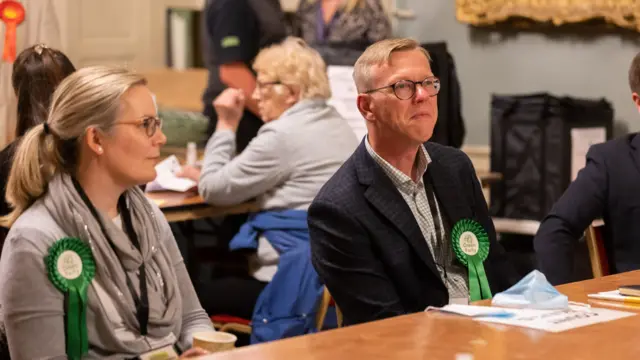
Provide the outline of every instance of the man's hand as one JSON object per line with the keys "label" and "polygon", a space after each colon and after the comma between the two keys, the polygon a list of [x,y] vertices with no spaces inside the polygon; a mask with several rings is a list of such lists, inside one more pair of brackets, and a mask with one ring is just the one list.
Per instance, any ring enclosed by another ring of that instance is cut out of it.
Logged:
{"label": "man's hand", "polygon": [[237,131],[238,126],[243,114],[245,103],[245,97],[243,91],[238,89],[227,88],[212,102],[217,114],[218,120],[216,130],[230,130]]}

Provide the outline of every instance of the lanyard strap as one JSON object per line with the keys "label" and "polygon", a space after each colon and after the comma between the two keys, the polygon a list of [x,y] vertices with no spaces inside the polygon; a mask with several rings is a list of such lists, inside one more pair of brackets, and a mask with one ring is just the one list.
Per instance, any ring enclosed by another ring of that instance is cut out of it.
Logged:
{"label": "lanyard strap", "polygon": [[340,9],[337,9],[328,24],[325,24],[324,19],[324,14],[321,1],[318,1],[316,7],[317,5],[316,12],[316,39],[320,44],[326,41],[330,31],[333,27],[338,17]]}
{"label": "lanyard strap", "polygon": [[[425,186],[425,190],[428,202],[433,220],[436,239],[435,247],[439,247],[439,255],[442,257],[443,263],[444,278],[447,279],[447,266],[448,258],[447,254],[449,253],[448,244],[446,241],[446,236],[444,236],[443,231],[444,226],[442,223],[440,213],[436,205],[435,197],[433,187],[429,178],[426,179]],[[434,260],[437,264],[436,255],[434,252]]]}
{"label": "lanyard strap", "polygon": [[[123,270],[129,292],[131,293],[136,309],[136,316],[139,323],[141,336],[147,335],[148,328],[149,312],[148,297],[146,275],[146,270],[144,260],[138,269],[138,275],[140,286],[140,292],[141,296],[138,296],[123,264],[118,255],[115,245],[108,234],[103,224],[97,211],[76,179],[73,177],[73,182],[76,189],[82,199],[98,223],[102,232],[111,247]],[[123,223],[126,232],[129,238],[137,249],[141,251],[139,240],[132,224],[131,216],[126,205],[125,195],[122,195],[118,201],[118,207]]]}

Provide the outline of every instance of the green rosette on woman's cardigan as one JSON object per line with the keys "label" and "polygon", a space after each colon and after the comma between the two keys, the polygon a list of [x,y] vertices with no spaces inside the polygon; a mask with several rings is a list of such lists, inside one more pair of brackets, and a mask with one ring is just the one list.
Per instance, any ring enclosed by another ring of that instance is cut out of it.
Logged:
{"label": "green rosette on woman's cardigan", "polygon": [[56,288],[65,294],[66,342],[67,356],[71,359],[79,359],[88,352],[88,339],[86,319],[87,299],[87,293],[88,287],[95,274],[95,262],[90,247],[78,238],[63,238],[58,240],[50,247],[49,252],[45,259],[45,263],[49,278]]}
{"label": "green rosette on woman's cardigan", "polygon": [[490,244],[487,233],[479,223],[473,220],[468,219],[464,219],[457,222],[454,226],[451,233],[453,250],[457,258],[462,264],[468,268],[470,301],[475,301],[485,299],[490,299],[492,296],[488,281],[483,264],[489,253]]}

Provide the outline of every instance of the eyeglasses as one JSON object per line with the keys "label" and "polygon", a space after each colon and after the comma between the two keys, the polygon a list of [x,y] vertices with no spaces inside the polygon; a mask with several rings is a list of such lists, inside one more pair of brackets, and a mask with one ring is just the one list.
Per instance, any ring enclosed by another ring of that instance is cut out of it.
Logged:
{"label": "eyeglasses", "polygon": [[276,85],[280,85],[283,84],[279,81],[263,82],[256,81],[256,89],[263,90],[268,86]]}
{"label": "eyeglasses", "polygon": [[395,96],[401,100],[406,100],[411,98],[415,95],[416,89],[416,85],[420,84],[427,92],[430,96],[434,96],[438,94],[441,86],[438,77],[432,76],[421,81],[401,80],[393,84],[364,92],[367,94],[388,88],[392,89]]}
{"label": "eyeglasses", "polygon": [[139,127],[144,129],[147,136],[152,137],[156,133],[157,129],[161,129],[163,122],[161,118],[154,116],[148,116],[135,121],[125,122],[116,122],[115,125],[125,124],[132,125],[136,125]]}

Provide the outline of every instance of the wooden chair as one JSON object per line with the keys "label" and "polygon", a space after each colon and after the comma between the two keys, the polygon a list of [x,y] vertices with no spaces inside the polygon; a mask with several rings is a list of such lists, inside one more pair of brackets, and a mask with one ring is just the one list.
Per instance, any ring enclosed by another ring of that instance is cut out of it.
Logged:
{"label": "wooden chair", "polygon": [[[227,332],[228,331],[246,334],[251,334],[251,329],[250,320],[242,318],[225,315],[212,315],[211,319],[215,328],[219,331]],[[320,332],[325,323],[325,320],[329,307],[334,306],[336,310],[338,328],[341,327],[343,319],[342,314],[333,299],[325,285],[321,300],[318,309],[316,317],[316,327]]]}
{"label": "wooden chair", "polygon": [[316,327],[320,332],[325,323],[326,314],[327,314],[329,307],[334,306],[336,311],[337,321],[337,326],[342,328],[343,318],[342,314],[325,285],[322,298],[317,312],[316,319]]}
{"label": "wooden chair", "polygon": [[601,220],[595,220],[588,228],[585,234],[590,260],[593,276],[595,278],[604,277],[602,276],[610,275],[610,269],[604,243],[604,222]]}

